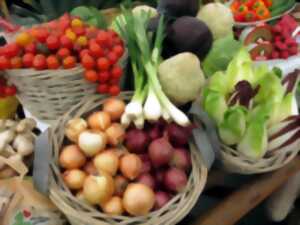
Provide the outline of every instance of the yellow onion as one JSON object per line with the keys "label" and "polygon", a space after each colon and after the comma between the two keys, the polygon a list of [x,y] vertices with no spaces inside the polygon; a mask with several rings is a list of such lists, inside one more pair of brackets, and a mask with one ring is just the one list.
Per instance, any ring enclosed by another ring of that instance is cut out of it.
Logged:
{"label": "yellow onion", "polygon": [[83,193],[86,200],[90,203],[94,205],[103,203],[109,200],[112,196],[114,192],[115,187],[114,186],[114,181],[112,177],[108,174],[104,172],[100,172],[102,173],[97,176],[89,175],[86,179],[83,186]]}
{"label": "yellow onion", "polygon": [[94,161],[91,161],[87,162],[83,168],[83,172],[84,171],[89,175],[98,175],[98,171],[93,162]]}
{"label": "yellow onion", "polygon": [[94,164],[98,171],[103,171],[108,173],[113,176],[116,174],[119,166],[119,159],[117,154],[113,151],[104,151],[95,156],[94,160]]}
{"label": "yellow onion", "polygon": [[120,120],[121,117],[125,110],[125,102],[119,99],[114,98],[110,98],[106,100],[103,106],[103,111],[104,111],[110,114],[111,118],[112,121],[116,121]]}
{"label": "yellow onion", "polygon": [[109,215],[122,215],[124,211],[122,200],[120,197],[116,196],[113,197],[107,201],[105,203],[101,204],[101,209],[102,207],[103,212]]}
{"label": "yellow onion", "polygon": [[123,142],[123,141],[125,137],[125,131],[122,125],[118,123],[113,123],[106,131],[106,132],[108,139],[108,143],[113,146],[116,146]]}
{"label": "yellow onion", "polygon": [[97,111],[99,112],[95,112],[88,117],[88,124],[92,129],[104,131],[111,125],[111,121],[110,114],[107,112],[101,111]]}
{"label": "yellow onion", "polygon": [[73,170],[68,170],[63,173],[63,179],[65,183],[67,186],[68,187],[73,190],[78,190],[82,188],[86,177],[86,173],[81,170],[77,169],[71,169]]}
{"label": "yellow onion", "polygon": [[65,127],[65,134],[68,138],[69,140],[74,142],[76,143],[78,142],[78,138],[80,133],[87,129],[88,125],[86,121],[84,119],[80,118],[76,118],[69,120]]}
{"label": "yellow onion", "polygon": [[62,168],[69,169],[74,169],[82,167],[85,163],[86,161],[86,157],[84,154],[77,145],[67,145],[69,146],[65,146],[62,150],[59,157],[59,163]]}
{"label": "yellow onion", "polygon": [[144,216],[148,214],[153,207],[155,203],[155,195],[152,189],[147,186],[143,184],[137,183],[132,183],[131,185],[130,183],[124,193],[123,200],[123,206],[128,213],[133,216]]}
{"label": "yellow onion", "polygon": [[142,162],[139,156],[135,154],[127,154],[123,156],[120,161],[120,169],[123,175],[127,178],[131,180],[133,180],[137,178],[140,174],[142,169]]}
{"label": "yellow onion", "polygon": [[95,155],[101,151],[105,149],[107,142],[107,138],[106,134],[100,131],[98,131],[86,130],[79,135],[79,140],[78,142],[79,146],[86,156],[91,157]]}

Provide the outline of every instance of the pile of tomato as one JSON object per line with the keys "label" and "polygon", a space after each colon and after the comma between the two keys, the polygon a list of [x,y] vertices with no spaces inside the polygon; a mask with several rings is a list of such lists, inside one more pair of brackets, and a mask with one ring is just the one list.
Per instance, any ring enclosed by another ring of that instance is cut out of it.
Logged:
{"label": "pile of tomato", "polygon": [[234,0],[231,5],[231,9],[234,15],[234,17],[235,21],[240,22],[250,22],[267,19],[271,17],[271,13],[269,8],[272,6],[272,0]]}
{"label": "pile of tomato", "polygon": [[117,33],[111,30],[101,30],[85,24],[81,19],[65,14],[61,18],[29,29],[21,32],[16,36],[15,41],[0,48],[0,70],[28,68],[32,68],[36,70],[44,70],[71,69],[75,67],[80,63],[85,69],[84,76],[87,81],[97,83],[97,91],[102,94],[118,95],[120,91],[119,85],[121,77],[123,73],[122,68],[117,64],[124,53],[124,43]]}

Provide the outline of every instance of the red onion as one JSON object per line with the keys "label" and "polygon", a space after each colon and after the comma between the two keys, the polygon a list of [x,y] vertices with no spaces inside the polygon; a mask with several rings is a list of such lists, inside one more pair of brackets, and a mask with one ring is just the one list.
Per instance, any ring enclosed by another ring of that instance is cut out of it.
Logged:
{"label": "red onion", "polygon": [[156,173],[154,174],[156,182],[158,185],[163,185],[164,182],[165,170],[161,169],[154,172]]}
{"label": "red onion", "polygon": [[170,195],[165,192],[159,191],[160,192],[156,192],[155,195],[155,204],[154,209],[156,209],[156,210],[161,208],[166,204],[168,203],[171,198]]}
{"label": "red onion", "polygon": [[152,141],[161,137],[162,137],[162,130],[158,124],[157,124],[151,128],[148,132],[148,134],[150,138]]}
{"label": "red onion", "polygon": [[155,180],[152,175],[151,175],[148,173],[142,175],[138,178],[137,182],[140,183],[144,184],[151,188],[153,190],[154,190],[156,185]]}
{"label": "red onion", "polygon": [[150,159],[148,155],[147,154],[143,154],[141,155],[140,156],[140,157],[142,161],[142,165],[141,174],[148,173],[151,171],[151,167],[152,167]]}
{"label": "red onion", "polygon": [[150,159],[154,167],[159,167],[168,164],[172,157],[173,153],[173,148],[166,138],[164,137],[160,138],[153,141],[152,141],[150,145],[149,144],[148,152]]}
{"label": "red onion", "polygon": [[188,182],[187,177],[184,171],[180,169],[176,168],[170,168],[166,173],[164,179],[164,183],[166,188],[169,190],[177,193],[182,191],[186,186],[187,182]]}
{"label": "red onion", "polygon": [[187,149],[181,148],[179,148],[174,150],[173,156],[170,162],[170,165],[175,167],[179,169],[181,169],[187,171],[190,169],[191,165],[191,159],[190,154]]}
{"label": "red onion", "polygon": [[170,123],[167,127],[167,131],[169,139],[173,146],[177,147],[181,147],[186,145],[188,142],[189,137],[191,134],[191,129],[189,128],[182,127],[174,123]]}
{"label": "red onion", "polygon": [[125,145],[128,149],[130,152],[137,153],[142,153],[147,149],[150,140],[149,137],[145,131],[137,129],[132,129],[128,131],[125,138]]}

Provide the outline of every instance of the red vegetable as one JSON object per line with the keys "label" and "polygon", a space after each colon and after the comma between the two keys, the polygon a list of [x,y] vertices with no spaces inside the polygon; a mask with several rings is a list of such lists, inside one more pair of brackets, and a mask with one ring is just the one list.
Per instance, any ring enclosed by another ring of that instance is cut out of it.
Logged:
{"label": "red vegetable", "polygon": [[154,167],[159,167],[168,164],[172,157],[173,153],[173,148],[169,142],[165,137],[162,137],[162,138],[154,140],[149,146],[148,151],[149,156],[152,163]]}
{"label": "red vegetable", "polygon": [[147,148],[149,144],[149,138],[146,132],[142,130],[137,129],[133,129],[129,131],[128,131],[125,138],[125,145],[128,149],[130,152],[139,153],[143,153]]}
{"label": "red vegetable", "polygon": [[180,148],[182,149],[175,149],[174,152],[173,156],[171,160],[170,165],[176,167],[176,168],[181,169],[187,171],[190,169],[191,165],[191,158],[189,153],[188,150],[184,149]]}
{"label": "red vegetable", "polygon": [[167,131],[169,139],[173,146],[177,147],[181,147],[187,144],[188,143],[188,139],[191,133],[186,131],[188,130],[174,123],[170,123],[167,127]]}
{"label": "red vegetable", "polygon": [[149,173],[151,171],[151,167],[152,167],[150,159],[148,155],[146,154],[142,154],[144,155],[140,155],[140,157],[142,161],[142,167],[141,172],[142,174],[147,173]]}
{"label": "red vegetable", "polygon": [[164,183],[164,179],[166,171],[162,169],[155,171],[154,175],[155,177],[156,183],[160,186],[162,186]]}
{"label": "red vegetable", "polygon": [[171,198],[170,195],[165,192],[159,191],[160,192],[156,192],[155,195],[155,204],[154,209],[156,209],[156,210],[161,208],[166,204],[168,203]]}
{"label": "red vegetable", "polygon": [[140,183],[144,184],[151,188],[153,190],[154,190],[156,185],[155,180],[152,175],[151,175],[148,173],[142,175],[138,178],[137,182]]}
{"label": "red vegetable", "polygon": [[188,182],[187,177],[184,171],[180,169],[176,168],[170,168],[166,173],[164,179],[164,183],[166,188],[169,190],[177,193],[183,191],[183,190],[186,186],[187,182]]}

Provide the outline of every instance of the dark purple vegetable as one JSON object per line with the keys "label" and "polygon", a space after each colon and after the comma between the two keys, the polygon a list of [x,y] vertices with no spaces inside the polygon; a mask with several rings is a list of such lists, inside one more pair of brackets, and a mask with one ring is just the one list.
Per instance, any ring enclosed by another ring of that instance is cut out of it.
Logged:
{"label": "dark purple vegetable", "polygon": [[141,174],[148,173],[151,171],[151,167],[152,167],[150,159],[148,155],[146,154],[142,154],[144,155],[140,155],[140,157],[142,161],[142,165]]}
{"label": "dark purple vegetable", "polygon": [[153,166],[157,168],[168,164],[170,161],[172,157],[173,153],[173,148],[172,146],[167,139],[168,138],[162,137],[151,142],[148,149],[148,154]]}
{"label": "dark purple vegetable", "polygon": [[166,188],[170,191],[172,191],[176,193],[183,191],[183,190],[186,186],[188,181],[187,178],[186,174],[184,171],[177,168],[170,168],[166,173],[164,179],[164,183]]}
{"label": "dark purple vegetable", "polygon": [[168,203],[171,198],[171,196],[165,192],[159,191],[160,192],[156,192],[155,195],[155,204],[154,209],[156,209],[156,210],[161,208],[166,204]]}
{"label": "dark purple vegetable", "polygon": [[191,158],[189,153],[188,150],[181,148],[179,148],[174,150],[173,156],[170,162],[170,165],[179,169],[181,169],[185,171],[188,171],[190,169],[191,165]]}
{"label": "dark purple vegetable", "polygon": [[163,136],[163,131],[159,125],[160,124],[156,124],[151,128],[149,129],[148,134],[151,140],[154,140],[159,138]]}
{"label": "dark purple vegetable", "polygon": [[154,174],[155,179],[158,186],[162,186],[164,182],[165,173],[166,173],[165,169],[158,169],[160,170],[156,170]]}
{"label": "dark purple vegetable", "polygon": [[140,183],[144,184],[151,188],[153,190],[155,189],[156,185],[156,183],[154,177],[148,173],[144,174],[143,174],[138,178],[137,182]]}
{"label": "dark purple vegetable", "polygon": [[167,15],[168,16],[172,17],[191,16],[195,17],[199,9],[199,0],[160,0],[158,4],[158,9],[160,13],[163,13]]}
{"label": "dark purple vegetable", "polygon": [[150,141],[149,137],[145,131],[137,129],[132,129],[128,131],[125,138],[125,145],[128,149],[130,152],[137,153],[141,153],[145,152],[148,146]]}
{"label": "dark purple vegetable", "polygon": [[185,52],[191,52],[198,56],[200,60],[204,59],[207,54],[212,46],[213,41],[213,37],[211,32],[205,23],[194,17],[185,16],[179,18],[173,23],[170,26],[167,32],[167,35],[164,44],[163,55],[166,59],[180,53]]}
{"label": "dark purple vegetable", "polygon": [[300,77],[300,69],[299,71],[298,69],[284,77],[284,79],[282,81],[282,86],[283,84],[286,88],[286,90],[285,94],[287,94],[291,92],[294,92],[297,87]]}
{"label": "dark purple vegetable", "polygon": [[174,147],[181,147],[185,146],[188,142],[190,135],[192,133],[188,132],[187,128],[182,127],[174,123],[169,123],[167,127],[167,132],[169,139],[171,143]]}

